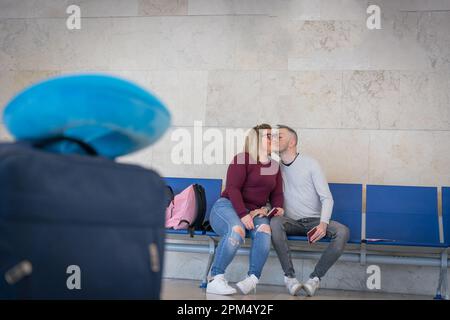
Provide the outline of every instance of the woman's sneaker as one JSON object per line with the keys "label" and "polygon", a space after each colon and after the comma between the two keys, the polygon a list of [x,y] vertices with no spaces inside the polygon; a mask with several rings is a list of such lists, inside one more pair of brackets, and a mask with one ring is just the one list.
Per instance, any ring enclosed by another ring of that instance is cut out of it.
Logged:
{"label": "woman's sneaker", "polygon": [[317,277],[313,277],[315,278],[311,278],[305,283],[304,283],[303,287],[308,296],[310,296],[310,297],[314,295],[317,289],[319,289],[320,283],[320,279]]}
{"label": "woman's sneaker", "polygon": [[295,277],[291,278],[286,276],[284,278],[284,282],[289,293],[294,296],[298,294],[302,287],[302,285]]}
{"label": "woman's sneaker", "polygon": [[233,287],[229,286],[227,281],[225,279],[224,274],[221,274],[214,276],[213,280],[208,283],[207,285],[206,292],[212,294],[224,295],[228,295],[235,294],[237,291]]}
{"label": "woman's sneaker", "polygon": [[252,274],[253,275],[248,276],[243,280],[239,282],[236,284],[240,291],[245,295],[246,295],[252,291],[256,292],[256,285],[257,285],[259,281],[257,277],[256,276]]}

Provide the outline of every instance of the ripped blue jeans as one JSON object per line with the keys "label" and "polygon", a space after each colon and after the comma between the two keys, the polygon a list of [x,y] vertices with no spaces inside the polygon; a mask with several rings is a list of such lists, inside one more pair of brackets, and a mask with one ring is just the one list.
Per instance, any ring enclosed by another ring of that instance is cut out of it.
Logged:
{"label": "ripped blue jeans", "polygon": [[[209,221],[214,231],[221,236],[211,270],[211,277],[220,274],[224,274],[226,269],[233,259],[244,240],[236,229],[246,230],[244,225],[241,221],[233,207],[231,201],[222,197],[216,201],[211,210]],[[253,221],[255,228],[249,231],[252,241],[249,260],[249,266],[248,275],[254,274],[259,279],[263,268],[269,254],[271,243],[271,236],[270,232],[260,230],[261,225],[271,225],[267,217],[255,217]]]}

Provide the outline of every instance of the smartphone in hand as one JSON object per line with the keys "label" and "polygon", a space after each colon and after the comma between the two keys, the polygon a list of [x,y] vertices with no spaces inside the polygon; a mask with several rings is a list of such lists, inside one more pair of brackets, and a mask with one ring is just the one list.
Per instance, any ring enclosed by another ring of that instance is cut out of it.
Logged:
{"label": "smartphone in hand", "polygon": [[271,209],[270,211],[267,215],[268,218],[272,218],[278,211],[278,209],[276,208]]}
{"label": "smartphone in hand", "polygon": [[312,243],[311,239],[313,235],[314,235],[317,230],[317,226],[316,226],[307,233],[308,242],[311,244]]}

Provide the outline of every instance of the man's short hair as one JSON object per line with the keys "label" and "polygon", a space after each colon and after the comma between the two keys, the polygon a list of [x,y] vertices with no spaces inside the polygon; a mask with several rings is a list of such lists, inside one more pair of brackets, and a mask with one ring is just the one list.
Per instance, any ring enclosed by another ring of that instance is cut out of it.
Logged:
{"label": "man's short hair", "polygon": [[295,140],[295,144],[297,147],[298,141],[298,136],[295,130],[290,127],[286,125],[277,125],[276,128],[279,129],[285,129],[287,130],[294,135]]}

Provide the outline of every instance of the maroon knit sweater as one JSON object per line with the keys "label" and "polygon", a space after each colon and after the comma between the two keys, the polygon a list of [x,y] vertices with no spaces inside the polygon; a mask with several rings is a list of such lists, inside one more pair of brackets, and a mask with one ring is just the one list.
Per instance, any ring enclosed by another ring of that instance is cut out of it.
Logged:
{"label": "maroon knit sweater", "polygon": [[[269,163],[265,164],[257,163],[249,163],[250,157],[248,153],[240,154],[235,156],[228,168],[225,189],[222,193],[222,197],[228,198],[231,202],[240,219],[250,211],[264,206],[269,202],[274,207],[283,207],[282,179],[279,167],[277,167],[276,174],[270,175],[261,175],[261,169],[265,167],[270,167],[270,165],[278,166],[277,162],[273,160]],[[242,159],[245,159],[245,163],[242,163]],[[240,157],[240,162],[237,161]]]}

